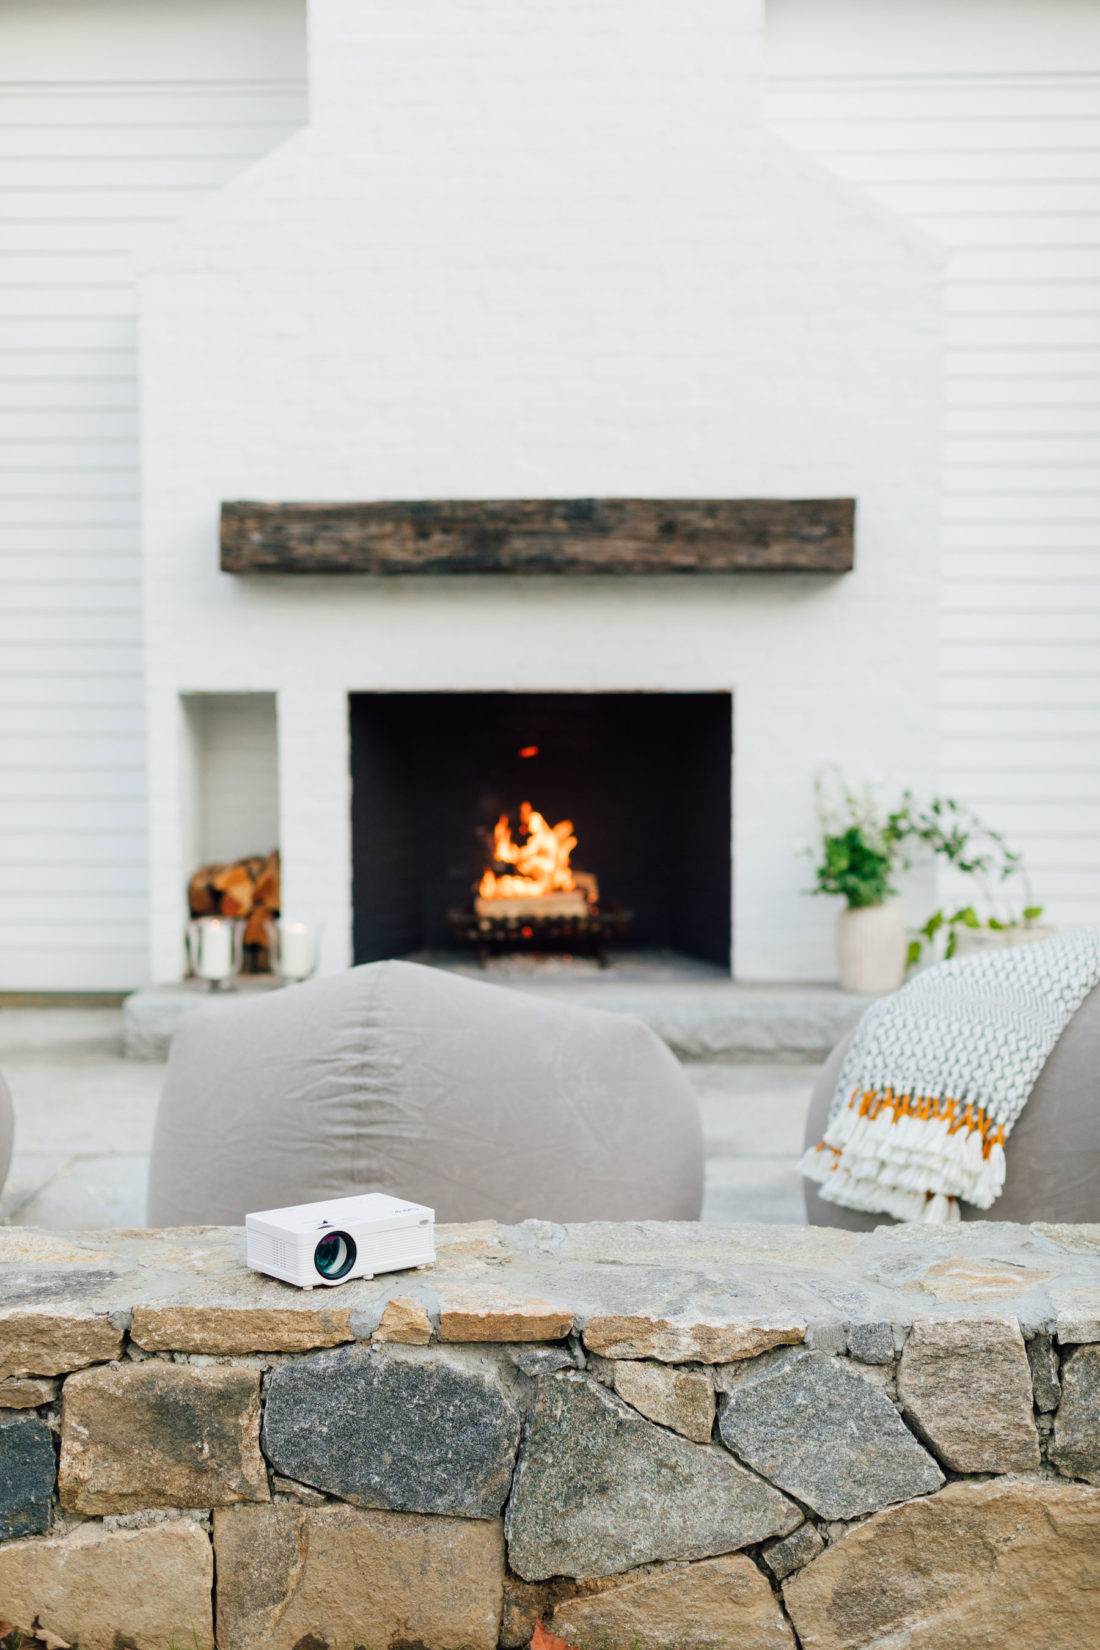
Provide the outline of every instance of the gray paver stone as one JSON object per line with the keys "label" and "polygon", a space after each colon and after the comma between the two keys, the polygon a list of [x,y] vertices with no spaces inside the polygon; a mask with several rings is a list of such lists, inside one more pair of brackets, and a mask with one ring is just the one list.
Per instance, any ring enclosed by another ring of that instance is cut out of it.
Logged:
{"label": "gray paver stone", "polygon": [[59,1489],[62,1505],[70,1512],[113,1515],[158,1508],[198,1508],[269,1499],[267,1475],[260,1449],[260,1375],[254,1370],[225,1364],[201,1366],[152,1359],[84,1370],[70,1376],[63,1385]]}
{"label": "gray paver stone", "polygon": [[1064,1476],[1082,1479],[1100,1485],[1100,1345],[1086,1345],[1073,1350],[1063,1361],[1061,1402],[1055,1418],[1053,1441],[1049,1452],[1051,1461]]}
{"label": "gray paver stone", "polygon": [[900,1359],[897,1392],[907,1414],[941,1461],[955,1472],[1027,1472],[1039,1468],[1041,1452],[1035,1423],[1031,1372],[1021,1331],[1015,1319],[949,1321],[924,1318],[915,1321]]}
{"label": "gray paver stone", "polygon": [[511,1360],[521,1372],[532,1378],[577,1367],[575,1358],[570,1352],[555,1348],[534,1347],[527,1349],[513,1349],[510,1353]]}
{"label": "gray paver stone", "polygon": [[794,1528],[801,1520],[798,1510],[777,1491],[743,1469],[718,1447],[690,1442],[644,1418],[586,1375],[561,1373],[540,1381],[521,1450],[505,1524],[511,1568],[527,1581],[559,1575],[592,1578],[616,1574],[656,1560],[704,1558],[730,1552]]}
{"label": "gray paver stone", "polygon": [[847,1332],[847,1346],[851,1356],[866,1364],[881,1365],[892,1363],[894,1356],[893,1326],[888,1322],[849,1324]]}
{"label": "gray paver stone", "polygon": [[0,1540],[42,1533],[48,1527],[50,1520],[50,1503],[56,1479],[56,1461],[51,1433],[45,1423],[33,1416],[19,1416],[0,1423]]}
{"label": "gray paver stone", "polygon": [[1061,1386],[1058,1359],[1050,1334],[1039,1333],[1027,1342],[1027,1353],[1031,1374],[1035,1406],[1042,1414],[1049,1414],[1057,1409],[1061,1395]]}
{"label": "gray paver stone", "polygon": [[765,1565],[776,1581],[782,1581],[809,1563],[825,1550],[825,1542],[812,1523],[807,1522],[801,1525],[788,1536],[766,1544],[762,1549],[761,1556]]}
{"label": "gray paver stone", "polygon": [[715,1412],[714,1378],[708,1369],[679,1368],[640,1361],[620,1361],[613,1365],[613,1386],[618,1396],[649,1419],[699,1443],[710,1442]]}
{"label": "gray paver stone", "polygon": [[839,1359],[797,1347],[752,1360],[732,1382],[720,1408],[719,1430],[725,1444],[758,1472],[828,1519],[848,1519],[939,1488],[945,1480],[937,1465],[908,1430],[886,1394]]}
{"label": "gray paver stone", "polygon": [[354,1345],[282,1365],[269,1378],[263,1433],[263,1451],[279,1473],[364,1506],[411,1512],[447,1514],[484,1519],[499,1516],[509,1488],[519,1435],[519,1416],[494,1371],[435,1349],[421,1357]]}

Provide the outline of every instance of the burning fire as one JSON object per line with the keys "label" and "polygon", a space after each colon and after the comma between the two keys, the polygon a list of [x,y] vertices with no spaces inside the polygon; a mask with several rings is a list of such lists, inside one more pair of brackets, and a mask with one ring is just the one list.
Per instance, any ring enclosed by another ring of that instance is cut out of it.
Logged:
{"label": "burning fire", "polygon": [[515,874],[498,874],[486,868],[479,885],[479,894],[483,899],[533,897],[576,890],[577,886],[570,864],[571,853],[578,843],[570,820],[563,820],[551,827],[543,816],[525,800],[520,808],[520,833],[523,840],[517,843],[513,839],[507,814],[502,814],[495,825],[492,857],[495,862],[515,866]]}

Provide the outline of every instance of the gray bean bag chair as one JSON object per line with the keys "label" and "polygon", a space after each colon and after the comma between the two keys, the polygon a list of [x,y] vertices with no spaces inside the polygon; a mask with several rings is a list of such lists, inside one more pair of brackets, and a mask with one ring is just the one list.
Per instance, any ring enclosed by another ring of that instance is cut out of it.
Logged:
{"label": "gray bean bag chair", "polygon": [[439,1220],[698,1219],[704,1171],[701,1126],[695,1094],[672,1054],[647,1027],[632,1018],[560,1004],[409,963],[391,960],[244,1001],[216,1002],[187,1018],[175,1034],[157,1118],[150,1171],[148,1218],[152,1226],[242,1222],[246,1212],[371,1191],[388,1191],[433,1207]]}
{"label": "gray bean bag chair", "polygon": [[[1100,990],[1099,986],[1088,995],[1068,1024],[1048,1057],[1025,1108],[1006,1144],[1006,1180],[1003,1192],[987,1212],[961,1202],[963,1220],[1007,1221],[1094,1222],[1100,1219]],[[822,1137],[833,1093],[853,1031],[834,1048],[814,1087],[806,1127],[805,1146],[816,1145]],[[862,1231],[893,1222],[890,1217],[846,1209],[822,1199],[814,1182],[803,1180],[808,1223]]]}

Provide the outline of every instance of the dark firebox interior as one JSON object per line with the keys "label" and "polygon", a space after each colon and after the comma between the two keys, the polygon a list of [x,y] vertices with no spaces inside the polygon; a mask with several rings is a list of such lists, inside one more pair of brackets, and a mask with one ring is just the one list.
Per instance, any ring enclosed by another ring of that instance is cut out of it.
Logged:
{"label": "dark firebox interior", "polygon": [[730,959],[732,718],[730,695],[722,693],[363,693],[350,697],[355,962],[361,963],[450,945],[447,910],[470,908],[497,817],[507,811],[518,833],[520,804],[527,800],[552,823],[569,818],[578,838],[573,867],[598,875],[601,903],[633,911],[629,949],[667,948],[728,968]]}

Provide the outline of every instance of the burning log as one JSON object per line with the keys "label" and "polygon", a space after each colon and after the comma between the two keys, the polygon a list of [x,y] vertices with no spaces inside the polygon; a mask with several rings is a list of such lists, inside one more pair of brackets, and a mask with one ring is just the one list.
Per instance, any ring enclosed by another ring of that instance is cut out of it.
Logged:
{"label": "burning log", "polygon": [[502,814],[495,825],[491,856],[494,864],[515,866],[515,874],[485,869],[478,891],[481,901],[541,898],[575,892],[576,883],[570,864],[571,853],[578,844],[571,820],[564,820],[551,827],[543,816],[524,800],[520,810],[521,843],[513,839],[508,814]]}
{"label": "burning log", "polygon": [[626,935],[631,914],[617,910],[600,913],[598,883],[594,874],[572,870],[571,856],[578,843],[571,820],[562,820],[553,826],[526,800],[521,806],[519,839],[514,838],[507,813],[497,820],[489,853],[491,861],[478,883],[473,912],[451,911],[449,921],[452,937],[478,946],[483,965],[494,950],[547,950],[590,953],[605,963],[605,941]]}
{"label": "burning log", "polygon": [[584,892],[579,888],[572,891],[526,896],[496,896],[489,899],[478,895],[474,901],[475,914],[482,917],[516,917],[585,916],[589,914],[589,902]]}
{"label": "burning log", "polygon": [[520,809],[520,842],[513,838],[508,814],[502,814],[495,824],[491,851],[493,867],[514,867],[514,872],[486,867],[479,884],[474,906],[476,916],[510,918],[588,917],[598,907],[598,887],[594,875],[573,871],[570,861],[578,840],[571,820],[562,820],[553,826],[525,800]]}

